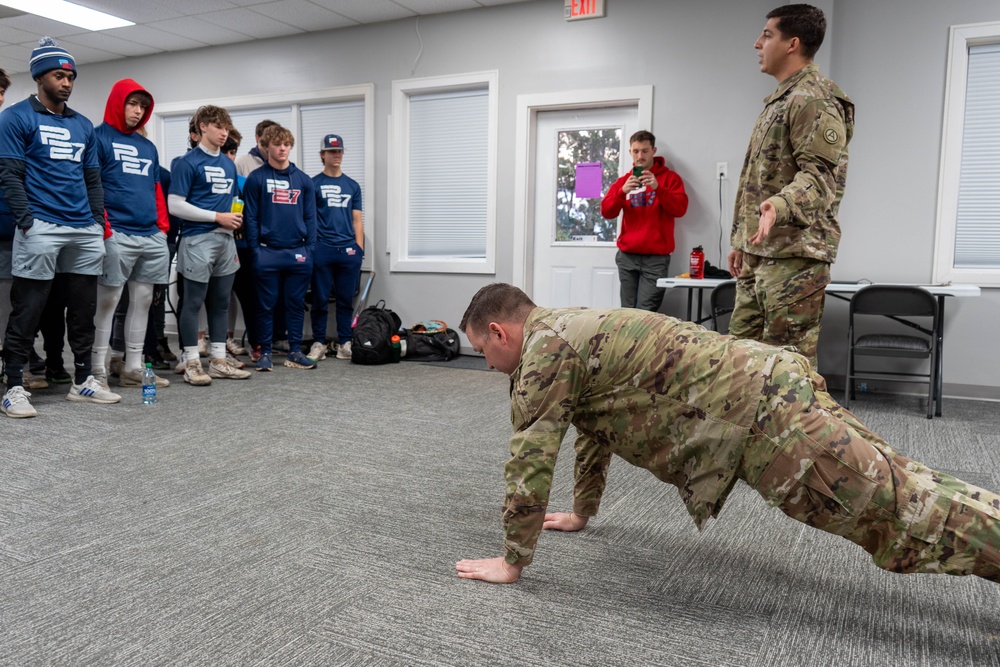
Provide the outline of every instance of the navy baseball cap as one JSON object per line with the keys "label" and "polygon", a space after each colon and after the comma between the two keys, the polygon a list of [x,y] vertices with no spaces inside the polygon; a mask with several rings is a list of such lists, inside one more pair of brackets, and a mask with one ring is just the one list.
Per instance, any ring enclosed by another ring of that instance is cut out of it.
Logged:
{"label": "navy baseball cap", "polygon": [[343,138],[335,134],[329,134],[324,137],[321,144],[321,151],[330,150],[343,150],[344,148]]}

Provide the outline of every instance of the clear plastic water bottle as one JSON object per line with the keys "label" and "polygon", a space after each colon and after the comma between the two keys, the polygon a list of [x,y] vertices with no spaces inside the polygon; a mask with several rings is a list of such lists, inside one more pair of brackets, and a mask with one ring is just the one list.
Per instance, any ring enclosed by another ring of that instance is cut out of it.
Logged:
{"label": "clear plastic water bottle", "polygon": [[151,363],[146,363],[142,376],[142,398],[143,404],[151,405],[157,403],[156,390],[156,377],[152,368]]}

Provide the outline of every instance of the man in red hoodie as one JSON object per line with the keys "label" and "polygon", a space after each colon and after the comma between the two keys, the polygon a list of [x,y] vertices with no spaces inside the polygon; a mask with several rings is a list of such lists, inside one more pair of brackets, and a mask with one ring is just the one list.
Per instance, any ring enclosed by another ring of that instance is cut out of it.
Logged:
{"label": "man in red hoodie", "polygon": [[[139,132],[152,114],[153,97],[134,80],[122,79],[114,84],[108,98],[103,122],[95,131],[105,197],[105,216],[107,223],[103,272],[98,281],[95,343],[92,352],[93,375],[107,387],[106,358],[114,312],[127,283],[129,303],[125,321],[126,354],[124,367],[119,376],[121,386],[141,386],[143,348],[154,285],[168,283],[169,257],[166,233],[169,227],[165,198],[160,181],[157,148]],[[157,387],[170,385],[165,378],[157,378]]]}
{"label": "man in red hoodie", "polygon": [[658,311],[662,301],[664,290],[656,287],[657,279],[668,276],[670,256],[675,247],[674,234],[675,218],[683,216],[687,212],[688,200],[681,177],[666,167],[663,158],[655,156],[657,150],[655,136],[649,131],[638,131],[630,139],[630,152],[634,166],[633,171],[617,180],[610,188],[601,203],[601,214],[606,219],[614,219],[624,210],[620,234],[617,240],[619,251],[616,257],[621,287],[621,306],[628,308],[637,308],[654,312]]}

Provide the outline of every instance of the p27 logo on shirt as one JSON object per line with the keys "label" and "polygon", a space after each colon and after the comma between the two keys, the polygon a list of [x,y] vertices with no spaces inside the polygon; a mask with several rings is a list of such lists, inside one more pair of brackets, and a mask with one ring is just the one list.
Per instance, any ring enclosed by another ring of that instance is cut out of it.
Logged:
{"label": "p27 logo on shirt", "polygon": [[146,176],[153,161],[147,159],[138,157],[138,149],[134,146],[116,143],[112,143],[115,161],[121,162],[123,173]]}
{"label": "p27 logo on shirt", "polygon": [[328,208],[347,208],[353,195],[341,193],[341,186],[337,185],[322,185],[320,188],[320,194],[322,198],[326,200]]}
{"label": "p27 logo on shirt", "polygon": [[233,184],[233,179],[226,177],[226,173],[224,169],[220,167],[210,166],[204,166],[206,182],[210,184],[212,194],[227,194],[231,193]]}
{"label": "p27 logo on shirt", "polygon": [[69,160],[75,162],[81,162],[81,156],[86,144],[69,141],[72,135],[68,129],[62,127],[39,125],[39,132],[40,141],[44,145],[49,146],[51,160]]}
{"label": "p27 logo on shirt", "polygon": [[272,203],[295,205],[302,191],[295,189],[290,189],[290,184],[287,180],[271,179],[266,179],[266,183],[267,191],[272,195]]}

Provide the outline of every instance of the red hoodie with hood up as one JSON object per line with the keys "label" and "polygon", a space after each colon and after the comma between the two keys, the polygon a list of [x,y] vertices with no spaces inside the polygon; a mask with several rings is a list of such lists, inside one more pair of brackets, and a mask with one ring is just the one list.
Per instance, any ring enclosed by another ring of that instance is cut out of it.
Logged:
{"label": "red hoodie with hood up", "polygon": [[[154,106],[152,95],[134,80],[130,79],[123,79],[116,82],[112,88],[107,101],[104,116],[104,123],[121,133],[125,135],[132,135],[140,128],[144,127],[152,114]],[[129,96],[137,92],[143,92],[149,95],[151,101],[142,118],[134,128],[129,129],[126,124],[125,113],[125,104]],[[165,196],[158,178],[156,178],[155,188],[156,208],[156,226],[166,234],[169,230],[169,221]],[[107,212],[105,209],[105,239],[112,235],[111,227]],[[154,164],[149,168],[159,170],[159,164]],[[106,161],[102,159],[102,176]]]}

